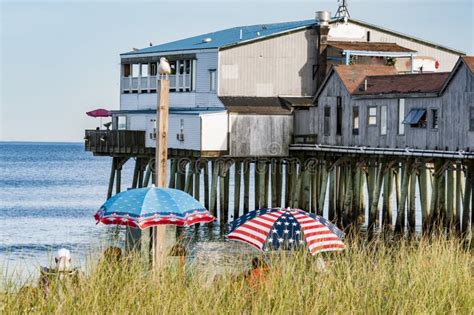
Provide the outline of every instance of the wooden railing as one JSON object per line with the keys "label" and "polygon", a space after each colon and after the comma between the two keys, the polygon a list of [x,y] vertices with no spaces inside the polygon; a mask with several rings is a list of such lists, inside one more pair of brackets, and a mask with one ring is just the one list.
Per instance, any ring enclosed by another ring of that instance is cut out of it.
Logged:
{"label": "wooden railing", "polygon": [[[145,77],[122,77],[122,93],[156,93],[157,80],[157,76],[149,76]],[[174,75],[169,75],[169,83],[171,91],[192,91],[192,79],[191,74],[176,74]]]}
{"label": "wooden railing", "polygon": [[317,134],[302,134],[300,135],[293,135],[293,144],[317,144]]}
{"label": "wooden railing", "polygon": [[122,153],[129,154],[141,154],[146,152],[145,145],[145,131],[125,130],[86,130],[84,139],[86,151],[90,151],[99,154],[118,154]]}

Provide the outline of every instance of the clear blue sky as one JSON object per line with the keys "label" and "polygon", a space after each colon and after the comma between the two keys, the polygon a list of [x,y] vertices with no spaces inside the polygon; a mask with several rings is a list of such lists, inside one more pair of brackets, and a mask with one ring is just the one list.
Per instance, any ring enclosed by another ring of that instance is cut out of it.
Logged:
{"label": "clear blue sky", "polygon": [[[76,1],[34,1],[28,2],[0,0],[1,19],[0,74],[0,140],[41,141],[82,141],[83,129],[96,127],[97,121],[84,115],[86,111],[100,107],[117,110],[119,103],[119,54],[128,51],[133,47],[146,47],[150,41],[156,44],[234,26],[314,18],[314,11],[323,10],[337,11],[337,1],[288,1],[245,1],[156,1],[132,2],[96,1],[92,2]],[[378,0],[362,1],[349,0],[349,9],[352,17],[464,51],[469,54],[474,54],[473,18],[474,13],[473,0],[415,1],[382,1]]]}

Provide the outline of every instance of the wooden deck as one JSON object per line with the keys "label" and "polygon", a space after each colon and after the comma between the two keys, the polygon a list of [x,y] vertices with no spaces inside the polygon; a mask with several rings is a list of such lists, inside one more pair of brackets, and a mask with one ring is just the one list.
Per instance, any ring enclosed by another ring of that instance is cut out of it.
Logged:
{"label": "wooden deck", "polygon": [[146,155],[149,153],[150,149],[145,148],[145,131],[119,130],[86,130],[84,139],[85,141],[85,150],[92,152],[96,155],[118,155],[122,154],[131,155]]}

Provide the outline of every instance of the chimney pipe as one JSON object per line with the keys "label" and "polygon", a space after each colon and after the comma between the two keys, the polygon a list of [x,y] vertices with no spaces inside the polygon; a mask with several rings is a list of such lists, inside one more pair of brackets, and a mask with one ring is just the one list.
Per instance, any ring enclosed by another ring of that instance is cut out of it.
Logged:
{"label": "chimney pipe", "polygon": [[316,77],[316,90],[320,87],[326,76],[327,70],[327,39],[329,31],[329,24],[331,13],[327,11],[317,11],[316,14],[316,19],[317,23],[316,27],[317,37],[317,45],[316,64],[317,68]]}
{"label": "chimney pipe", "polygon": [[364,84],[364,91],[367,91],[368,86],[368,82],[367,79],[365,79]]}

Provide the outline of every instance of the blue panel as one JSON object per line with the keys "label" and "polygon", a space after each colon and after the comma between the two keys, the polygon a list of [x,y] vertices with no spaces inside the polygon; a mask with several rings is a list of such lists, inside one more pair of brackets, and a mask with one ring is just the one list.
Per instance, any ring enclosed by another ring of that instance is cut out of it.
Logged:
{"label": "blue panel", "polygon": [[[203,49],[217,48],[268,36],[282,32],[289,31],[300,28],[310,27],[316,24],[316,20],[304,20],[300,21],[270,24],[264,24],[248,26],[236,27],[184,39],[150,47],[145,48],[137,51],[133,51],[122,54],[123,55],[130,55],[150,53],[155,53],[186,50]],[[202,42],[206,38],[213,39],[209,42]],[[241,36],[241,30],[242,32],[242,39]]]}
{"label": "blue panel", "polygon": [[406,124],[418,124],[420,120],[426,112],[426,110],[424,109],[412,109],[405,118],[403,122],[401,123]]}

